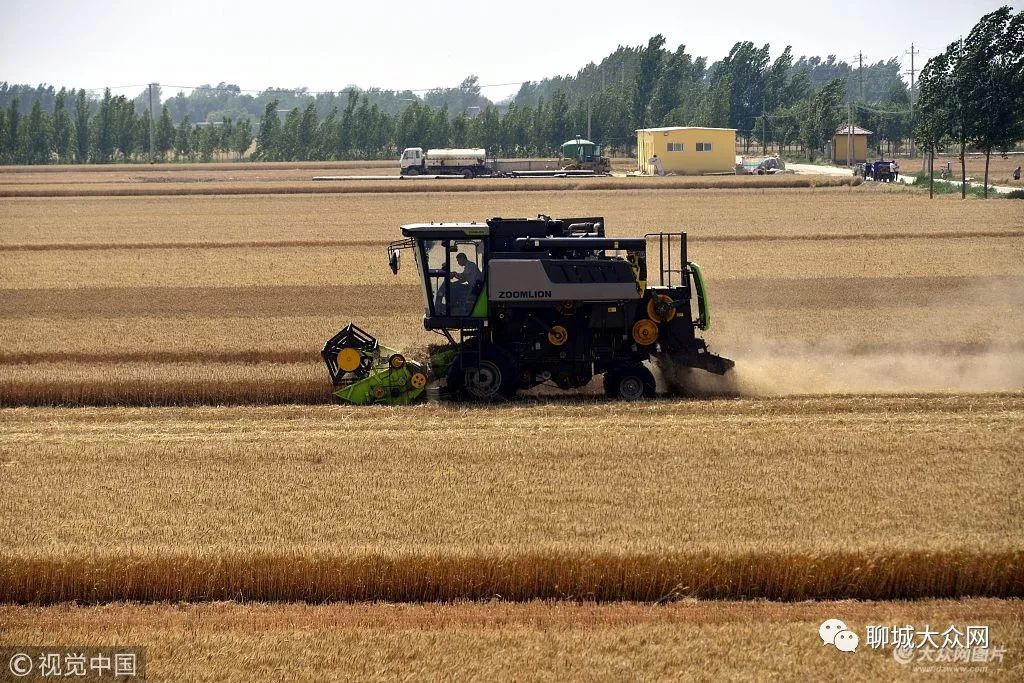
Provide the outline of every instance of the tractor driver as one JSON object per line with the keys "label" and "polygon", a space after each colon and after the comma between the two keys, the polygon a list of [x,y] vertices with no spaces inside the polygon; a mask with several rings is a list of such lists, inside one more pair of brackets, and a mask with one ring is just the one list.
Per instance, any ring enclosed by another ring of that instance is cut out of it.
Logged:
{"label": "tractor driver", "polygon": [[[456,257],[456,263],[462,268],[461,272],[449,272],[448,277],[454,281],[451,290],[455,308],[462,308],[461,300],[469,301],[478,283],[482,282],[482,274],[478,266],[463,253],[458,253]],[[435,297],[435,308],[439,311],[445,308],[445,292],[443,287],[439,287]],[[451,314],[461,314],[452,310]]]}
{"label": "tractor driver", "polygon": [[465,253],[458,253],[456,259],[457,264],[463,268],[462,273],[452,273],[451,277],[455,280],[466,284],[471,291],[482,278],[480,270],[474,262],[469,260]]}

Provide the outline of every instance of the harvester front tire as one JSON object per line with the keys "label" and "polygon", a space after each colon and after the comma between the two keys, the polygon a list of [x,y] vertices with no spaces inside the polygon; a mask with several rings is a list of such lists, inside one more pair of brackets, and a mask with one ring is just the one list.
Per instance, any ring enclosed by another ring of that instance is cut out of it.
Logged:
{"label": "harvester front tire", "polygon": [[473,179],[475,176],[473,169],[466,168],[461,172],[462,177],[466,179]]}
{"label": "harvester front tire", "polygon": [[656,397],[656,381],[650,370],[642,364],[636,363],[629,363],[606,372],[604,376],[604,389],[607,396],[621,400],[630,401],[636,401]]}
{"label": "harvester front tire", "polygon": [[485,403],[508,399],[515,395],[518,387],[518,376],[513,362],[503,353],[498,350],[488,350],[479,358],[474,354],[465,354],[461,360],[456,360],[449,372],[447,382],[449,393],[456,399]]}

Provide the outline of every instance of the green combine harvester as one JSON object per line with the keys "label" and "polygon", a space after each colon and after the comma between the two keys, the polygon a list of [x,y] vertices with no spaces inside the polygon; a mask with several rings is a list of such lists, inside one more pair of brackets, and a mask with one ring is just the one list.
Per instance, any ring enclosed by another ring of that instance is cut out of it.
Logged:
{"label": "green combine harvester", "polygon": [[441,335],[445,341],[432,347],[424,364],[412,361],[351,323],[327,341],[322,351],[337,401],[353,404],[405,405],[425,398],[428,386],[436,386],[441,397],[484,402],[509,399],[519,391],[546,384],[567,390],[583,387],[601,374],[606,395],[627,401],[655,397],[657,381],[643,362],[653,360],[667,366],[727,374],[735,363],[711,352],[697,333],[709,329],[710,313],[701,269],[687,259],[686,233],[652,233],[640,238],[608,238],[601,217],[553,219],[542,215],[533,219],[493,218],[483,222],[403,225],[403,239],[388,245],[390,267],[397,275],[403,253],[412,252],[424,297],[424,327]]}

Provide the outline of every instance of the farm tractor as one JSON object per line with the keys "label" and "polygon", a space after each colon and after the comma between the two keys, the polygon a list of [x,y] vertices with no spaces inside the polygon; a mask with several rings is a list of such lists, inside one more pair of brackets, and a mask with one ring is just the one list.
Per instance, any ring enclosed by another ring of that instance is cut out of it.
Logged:
{"label": "farm tractor", "polygon": [[602,375],[605,394],[624,400],[638,400],[655,396],[655,377],[643,362],[651,360],[725,375],[735,363],[711,352],[697,332],[709,329],[710,313],[701,268],[687,259],[686,233],[652,233],[640,238],[607,238],[602,217],[553,219],[543,215],[532,219],[493,218],[484,222],[413,224],[401,227],[404,238],[388,246],[390,270],[398,274],[403,253],[411,252],[417,270],[425,305],[424,327],[443,336],[444,342],[430,347],[429,358],[417,362],[386,346],[352,323],[327,341],[322,351],[337,401],[354,404],[406,404],[425,398],[428,386],[436,387],[439,397],[485,402],[509,399],[519,391],[545,384],[568,390],[588,385],[596,375]]}

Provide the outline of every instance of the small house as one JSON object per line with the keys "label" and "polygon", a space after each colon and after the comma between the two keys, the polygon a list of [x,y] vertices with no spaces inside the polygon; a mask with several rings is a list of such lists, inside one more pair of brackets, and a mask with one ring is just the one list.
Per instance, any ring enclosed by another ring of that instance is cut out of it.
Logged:
{"label": "small house", "polygon": [[728,128],[684,127],[660,127],[637,130],[637,155],[638,169],[645,174],[654,175],[669,173],[684,175],[694,175],[735,172],[736,152],[736,130]]}

